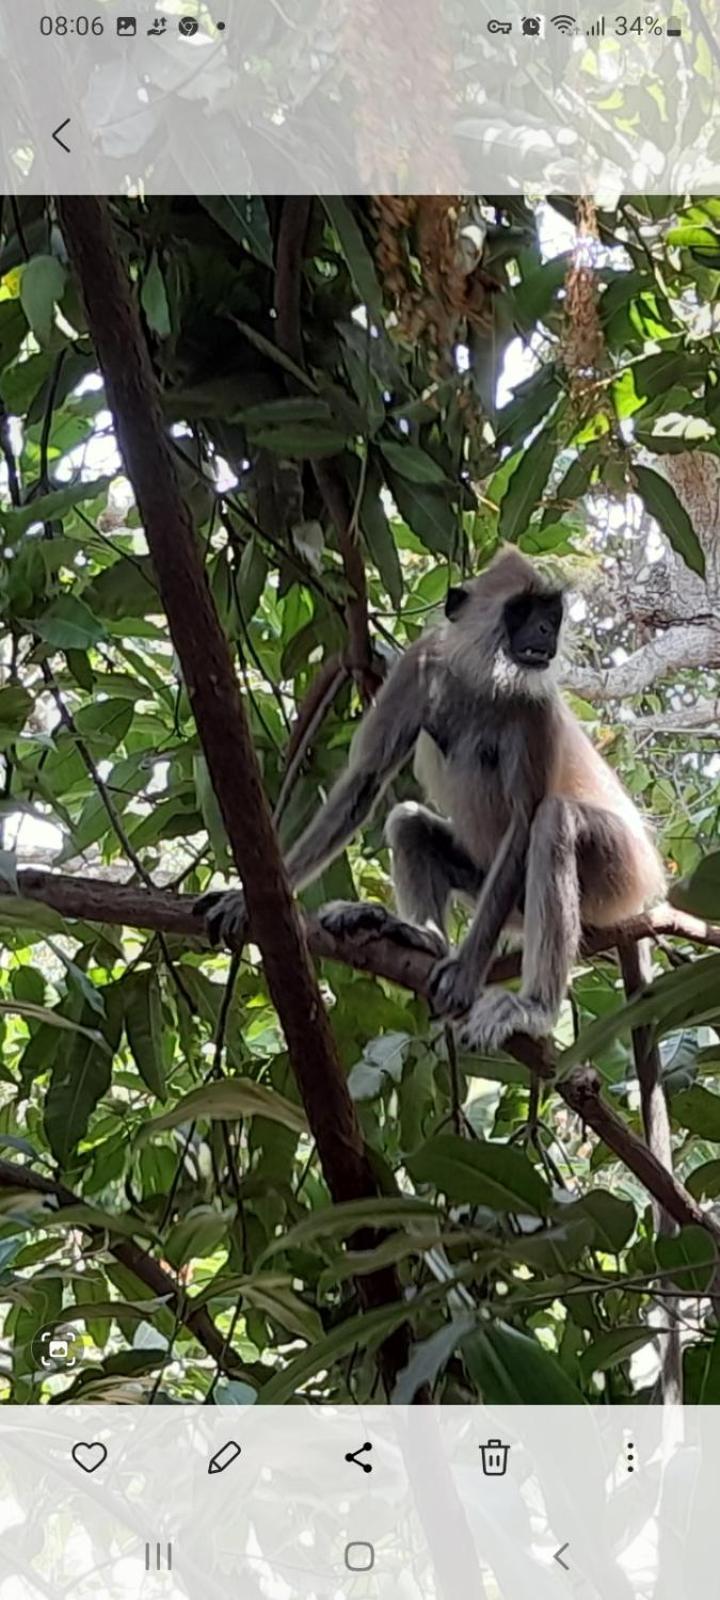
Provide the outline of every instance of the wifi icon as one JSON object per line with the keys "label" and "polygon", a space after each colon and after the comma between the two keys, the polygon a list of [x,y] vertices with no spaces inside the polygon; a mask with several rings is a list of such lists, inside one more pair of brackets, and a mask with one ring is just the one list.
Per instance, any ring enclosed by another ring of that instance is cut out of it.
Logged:
{"label": "wifi icon", "polygon": [[560,32],[567,35],[574,34],[576,26],[574,17],[564,14],[560,14],[551,19],[553,26]]}

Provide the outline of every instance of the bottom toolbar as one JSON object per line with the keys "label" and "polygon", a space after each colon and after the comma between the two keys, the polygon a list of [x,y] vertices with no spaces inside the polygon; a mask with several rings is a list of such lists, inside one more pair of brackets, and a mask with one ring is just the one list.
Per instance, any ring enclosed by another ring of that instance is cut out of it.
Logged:
{"label": "bottom toolbar", "polygon": [[712,1600],[719,1595],[714,1539],[720,1466],[720,1409],[532,1408],[113,1408],[9,1408],[0,1418],[0,1600],[296,1600],[651,1600]]}

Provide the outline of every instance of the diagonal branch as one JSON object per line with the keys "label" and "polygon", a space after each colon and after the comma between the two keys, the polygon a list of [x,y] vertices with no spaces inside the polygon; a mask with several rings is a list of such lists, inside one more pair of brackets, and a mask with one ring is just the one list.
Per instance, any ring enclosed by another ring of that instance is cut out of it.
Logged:
{"label": "diagonal branch", "polygon": [[[173,450],[164,425],[159,391],[124,262],[120,256],[108,202],[102,198],[64,196],[56,202],[71,262],[78,276],[113,418],[118,445],[137,499],[159,589],[233,855],[244,888],[254,936],[261,951],[267,982],[287,1043],[289,1056],[329,1188],[336,1202],[377,1196],[378,1188],[320,992],[301,921],[283,865],[241,694],[204,570],[200,546],[179,487]],[[382,1267],[359,1278],[358,1291],[366,1307],[402,1300],[397,1269]],[[382,1376],[388,1391],[410,1356],[407,1324],[388,1338],[378,1354]],[[371,1243],[367,1235],[354,1243],[361,1249]]]}
{"label": "diagonal branch", "polygon": [[[158,890],[151,894],[139,887],[111,885],[101,880],[65,877],[31,868],[17,873],[20,895],[56,909],[64,917],[139,927],[204,942],[202,929],[192,911],[193,900]],[[720,1241],[720,1231],[712,1218],[602,1098],[600,1081],[595,1071],[583,1068],[555,1085],[558,1093],[640,1180],[661,1208],[678,1224],[701,1223]],[[420,951],[406,949],[388,937],[358,936],[341,940],[325,931],[313,918],[306,919],[308,942],[314,955],[350,965],[426,996],[435,958]],[[586,931],[582,949],[586,955],[612,950],[619,942],[668,935],[720,949],[720,929],[666,905],[613,928]],[[548,1049],[518,1035],[511,1042],[512,1053],[529,1069],[550,1081],[555,1068]],[[495,982],[518,975],[519,957],[509,956],[496,961],[489,977]]]}
{"label": "diagonal branch", "polygon": [[[632,1035],[633,1053],[639,1087],[644,1135],[647,1146],[670,1173],[674,1171],[672,1137],[669,1109],[662,1077],[662,1064],[659,1047],[651,1027],[644,1025],[636,1028]],[[682,1352],[676,1302],[669,1296],[661,1307],[659,1324],[665,1336],[661,1341],[661,1392],[664,1404],[681,1404],[683,1394]],[[619,942],[618,953],[627,999],[631,999],[652,981],[652,953],[647,939],[635,942]],[[654,1227],[659,1234],[674,1235],[677,1227],[666,1211],[656,1201],[653,1207]]]}
{"label": "diagonal branch", "polygon": [[602,670],[571,664],[564,680],[567,689],[594,703],[628,699],[648,691],[656,683],[692,668],[698,668],[705,672],[720,665],[720,627],[716,622],[703,620],[671,627],[640,647],[621,663]]}
{"label": "diagonal branch", "polygon": [[[133,1241],[124,1239],[107,1241],[106,1235],[100,1231],[89,1228],[93,1242],[101,1245],[119,1262],[133,1273],[156,1297],[164,1299],[178,1321],[188,1329],[223,1371],[243,1375],[243,1366],[227,1347],[227,1342],[204,1307],[193,1308],[192,1302],[159,1263]],[[82,1199],[68,1188],[37,1173],[25,1166],[0,1159],[0,1191],[14,1191],[41,1194],[54,1201],[59,1209],[83,1205]]]}
{"label": "diagonal branch", "polygon": [[[139,928],[205,944],[203,924],[194,913],[195,897],[161,889],[149,890],[134,884],[122,885],[98,878],[63,875],[30,866],[17,873],[17,890],[23,898],[47,905],[66,918]],[[427,992],[433,957],[421,951],[408,949],[386,935],[358,933],[342,939],[326,931],[315,918],[306,915],[305,924],[309,946],[315,956],[336,961],[396,983],[423,995]],[[620,940],[632,941],[673,937],[709,948],[720,949],[720,927],[665,904],[619,924],[601,929],[585,929],[581,954],[587,958],[615,950]],[[487,982],[509,981],[520,974],[520,955],[515,953],[496,958]],[[8,883],[4,892],[10,893],[13,887]]]}

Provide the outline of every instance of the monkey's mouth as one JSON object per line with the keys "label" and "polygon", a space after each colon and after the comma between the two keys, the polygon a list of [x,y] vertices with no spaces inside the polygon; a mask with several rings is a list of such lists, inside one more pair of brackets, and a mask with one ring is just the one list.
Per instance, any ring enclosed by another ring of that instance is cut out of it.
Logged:
{"label": "monkey's mouth", "polygon": [[536,670],[544,670],[549,667],[554,657],[554,652],[550,653],[545,650],[531,647],[527,647],[514,653],[516,662],[521,667]]}

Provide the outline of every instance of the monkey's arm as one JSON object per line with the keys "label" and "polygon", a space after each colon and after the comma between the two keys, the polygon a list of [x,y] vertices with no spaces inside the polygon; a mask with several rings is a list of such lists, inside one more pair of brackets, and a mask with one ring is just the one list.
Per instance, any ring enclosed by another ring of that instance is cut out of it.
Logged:
{"label": "monkey's arm", "polygon": [[[374,705],[364,719],[354,743],[346,769],[332,789],[324,805],[287,854],[285,865],[292,885],[295,890],[313,881],[327,864],[336,857],[368,817],[387,783],[409,756],[417,740],[424,718],[430,670],[427,642],[403,655],[394,666]],[[195,908],[206,919],[211,940],[235,944],[242,936],[246,918],[243,891],[234,890],[202,896]]]}

